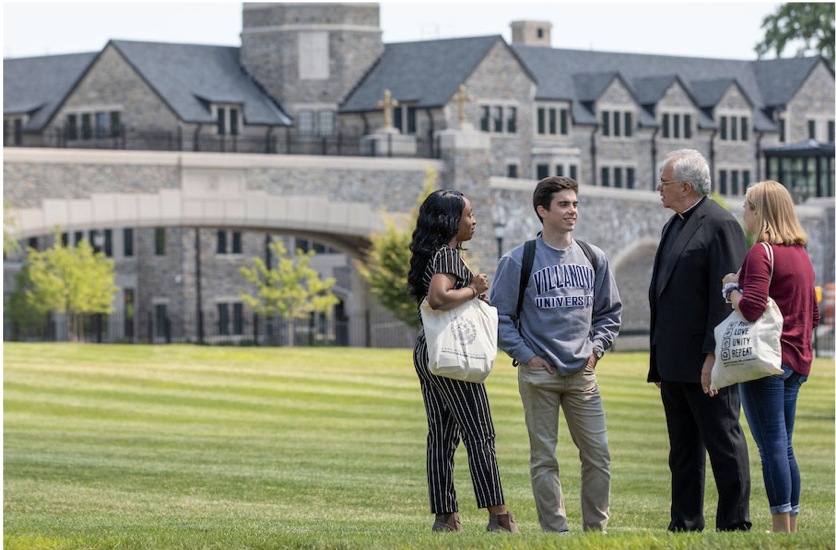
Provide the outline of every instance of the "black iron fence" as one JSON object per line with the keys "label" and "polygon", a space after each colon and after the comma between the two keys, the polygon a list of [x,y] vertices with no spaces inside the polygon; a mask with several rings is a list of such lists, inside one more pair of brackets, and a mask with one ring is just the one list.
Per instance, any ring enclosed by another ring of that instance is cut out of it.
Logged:
{"label": "black iron fence", "polygon": [[416,137],[416,153],[406,153],[392,141],[400,136],[388,135],[386,140],[365,140],[363,135],[338,133],[327,136],[317,136],[299,133],[295,129],[282,127],[268,132],[261,136],[249,135],[218,135],[183,130],[179,128],[169,131],[145,131],[123,128],[117,133],[104,136],[90,136],[82,139],[78,136],[69,136],[65,130],[59,129],[36,136],[26,135],[13,146],[91,149],[200,152],[228,153],[342,156],[408,157],[423,158],[440,158],[438,138],[431,135]]}
{"label": "black iron fence", "polygon": [[[152,311],[140,311],[139,315],[126,318],[124,310],[108,315],[89,315],[76,322],[75,340],[96,343],[147,343],[160,344],[183,343],[200,343],[212,345],[297,346],[303,347],[338,346],[388,348],[412,347],[417,332],[384,312],[378,313],[363,311],[351,317],[341,318],[330,315],[312,314],[300,319],[267,318],[254,313],[223,315],[216,311],[204,312],[201,323],[197,323],[195,312],[188,312],[156,309]],[[66,317],[59,315],[49,314],[40,326],[27,328],[19,326],[7,317],[4,324],[4,340],[17,341],[67,341],[72,339]]]}

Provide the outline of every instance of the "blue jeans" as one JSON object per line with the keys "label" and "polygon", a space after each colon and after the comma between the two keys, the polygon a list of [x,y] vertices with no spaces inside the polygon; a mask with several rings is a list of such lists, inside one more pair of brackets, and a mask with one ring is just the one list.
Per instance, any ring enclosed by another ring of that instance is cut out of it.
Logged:
{"label": "blue jeans", "polygon": [[771,376],[739,384],[742,404],[751,432],[760,452],[765,486],[771,514],[788,513],[798,516],[801,484],[799,469],[793,452],[792,439],[795,419],[797,398],[800,387],[808,378],[782,365],[783,374]]}

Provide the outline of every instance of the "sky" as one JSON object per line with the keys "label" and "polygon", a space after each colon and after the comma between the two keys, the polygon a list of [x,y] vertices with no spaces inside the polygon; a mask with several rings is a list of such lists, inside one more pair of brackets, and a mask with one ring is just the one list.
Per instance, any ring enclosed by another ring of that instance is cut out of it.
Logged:
{"label": "sky", "polygon": [[[383,1],[380,12],[384,43],[469,36],[501,35],[510,43],[510,21],[527,19],[551,21],[552,25],[552,47],[559,48],[734,59],[755,59],[754,46],[764,35],[760,27],[763,17],[775,11],[779,3],[749,2],[583,2],[516,2],[484,0],[477,2],[417,2]],[[3,57],[24,57],[98,51],[111,39],[240,46],[241,4],[225,2],[41,2],[30,0],[26,2],[3,2]],[[792,47],[784,55],[793,55]]]}

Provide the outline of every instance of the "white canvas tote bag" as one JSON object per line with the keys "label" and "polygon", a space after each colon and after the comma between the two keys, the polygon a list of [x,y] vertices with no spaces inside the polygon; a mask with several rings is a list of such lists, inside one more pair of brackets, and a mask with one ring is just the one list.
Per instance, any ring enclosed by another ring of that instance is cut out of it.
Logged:
{"label": "white canvas tote bag", "polygon": [[[768,297],[765,311],[756,321],[748,323],[736,309],[714,329],[715,343],[715,361],[712,371],[711,389],[719,389],[736,383],[749,381],[772,375],[782,374],[781,363],[782,355],[780,339],[783,327],[783,315],[773,299]],[[765,243],[760,243],[765,246],[770,263],[774,271],[774,260],[771,246]]]}
{"label": "white canvas tote bag", "polygon": [[449,310],[433,310],[425,298],[421,304],[420,311],[427,343],[430,372],[436,375],[471,382],[483,382],[490,373],[497,354],[498,315],[496,308],[477,298]]}

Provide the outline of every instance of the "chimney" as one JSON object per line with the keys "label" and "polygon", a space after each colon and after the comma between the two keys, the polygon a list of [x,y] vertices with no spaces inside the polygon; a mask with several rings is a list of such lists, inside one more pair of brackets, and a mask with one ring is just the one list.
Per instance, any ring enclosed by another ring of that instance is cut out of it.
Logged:
{"label": "chimney", "polygon": [[551,39],[550,35],[552,24],[547,21],[515,21],[511,23],[512,35],[512,44],[517,45],[540,46],[551,47]]}

